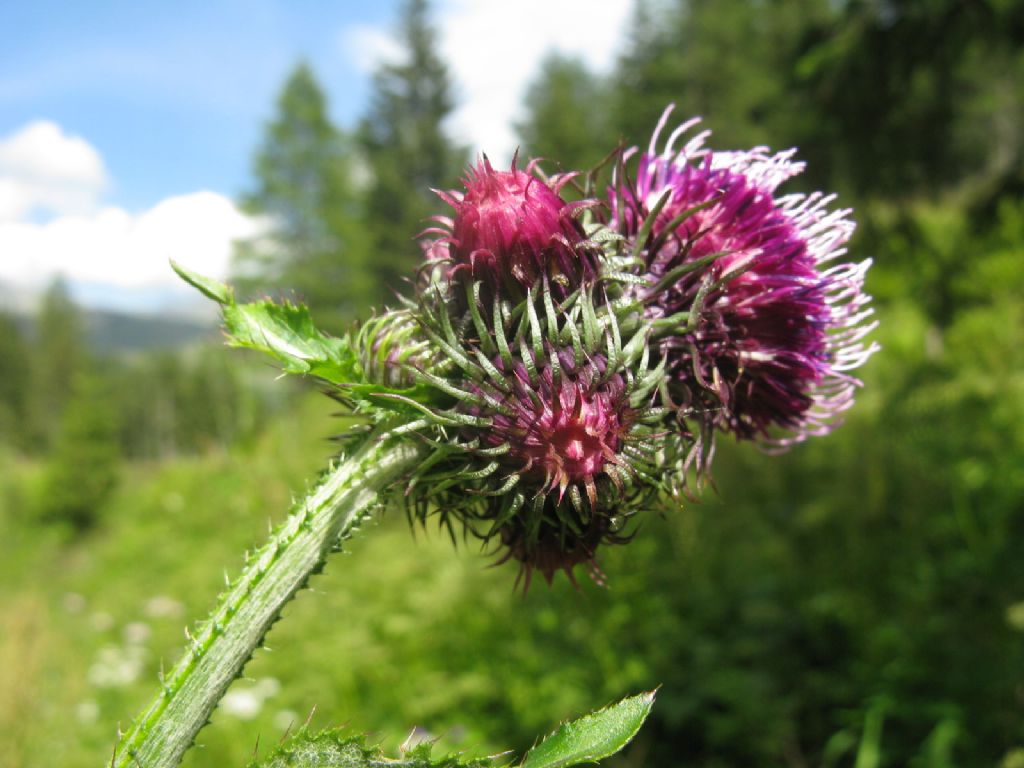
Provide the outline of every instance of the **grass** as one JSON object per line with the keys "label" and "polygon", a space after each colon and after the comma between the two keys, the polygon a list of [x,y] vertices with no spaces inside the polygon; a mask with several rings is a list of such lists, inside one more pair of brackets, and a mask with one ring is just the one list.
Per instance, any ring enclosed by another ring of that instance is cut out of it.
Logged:
{"label": "grass", "polygon": [[[223,584],[224,575],[239,570],[244,549],[261,544],[270,523],[282,519],[292,496],[326,463],[329,403],[318,397],[306,401],[276,422],[256,444],[241,451],[124,466],[119,489],[93,530],[79,536],[34,522],[31,514],[41,469],[33,463],[4,456],[0,496],[0,576],[0,735],[0,766],[59,765],[66,768],[102,765],[109,758],[118,723],[125,724],[155,695],[160,664],[171,665],[184,647],[184,626],[204,617]],[[481,599],[488,615],[523,612],[522,599],[513,594],[514,567],[489,570],[473,544],[456,550],[437,531],[410,533],[401,513],[390,513],[351,543],[286,611],[287,619],[270,632],[267,649],[258,652],[186,759],[187,767],[243,765],[259,742],[268,747],[290,727],[298,727],[315,707],[314,724],[325,726],[349,721],[354,729],[376,732],[394,749],[414,726],[445,737],[446,746],[489,753],[509,746],[500,733],[484,734],[478,725],[459,720],[458,705],[505,695],[489,674],[463,672],[459,659],[437,653],[417,654],[431,632],[458,632],[468,603]]]}
{"label": "grass", "polygon": [[[839,434],[776,458],[724,445],[715,467],[723,494],[661,516],[645,514],[634,543],[599,553],[610,587],[583,583],[578,594],[563,578],[524,597],[514,592],[515,565],[492,569],[473,543],[456,547],[434,529],[411,536],[402,514],[390,513],[352,541],[291,605],[231,691],[184,761],[188,768],[243,766],[315,710],[314,727],[349,723],[354,732],[370,732],[392,754],[413,728],[442,739],[442,747],[480,754],[513,748],[520,752],[557,722],[662,684],[652,718],[618,766],[663,765],[778,765],[798,747],[812,764],[851,765],[880,700],[888,703],[881,738],[884,765],[928,763],[931,748],[972,757],[957,764],[994,764],[1019,743],[1020,626],[1006,611],[1020,604],[1019,505],[1005,508],[1006,534],[1000,534],[996,505],[984,507],[994,541],[1002,543],[985,562],[964,545],[955,517],[929,479],[903,497],[904,474],[876,449],[870,408],[861,408]],[[118,722],[127,724],[156,694],[158,671],[182,653],[185,626],[206,616],[228,573],[238,573],[245,548],[258,545],[330,454],[330,402],[314,396],[276,418],[256,442],[233,451],[123,467],[122,482],[95,529],[78,537],[32,519],[43,470],[35,463],[0,453],[0,768],[101,766],[109,759]]]}

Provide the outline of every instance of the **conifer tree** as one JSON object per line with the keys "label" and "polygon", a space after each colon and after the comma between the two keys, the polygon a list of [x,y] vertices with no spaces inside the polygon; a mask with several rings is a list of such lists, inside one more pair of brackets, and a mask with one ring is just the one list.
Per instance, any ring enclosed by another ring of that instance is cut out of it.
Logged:
{"label": "conifer tree", "polygon": [[264,236],[239,244],[234,267],[246,288],[275,292],[287,287],[312,308],[321,324],[337,329],[368,305],[367,240],[361,220],[359,196],[352,178],[353,161],[350,140],[330,122],[327,99],[309,66],[301,62],[289,77],[278,100],[276,117],[267,125],[263,142],[256,154],[254,164],[256,185],[243,200],[243,207],[251,214],[266,217],[271,231]]}
{"label": "conifer tree", "polygon": [[378,297],[386,302],[415,268],[421,257],[414,236],[427,226],[426,219],[439,208],[438,202],[430,190],[451,187],[465,164],[465,152],[453,146],[443,131],[443,123],[453,107],[447,66],[436,53],[436,33],[430,24],[428,3],[424,0],[409,0],[404,7],[399,28],[399,40],[405,52],[401,61],[383,63],[373,78],[373,92],[369,112],[362,122],[359,133],[371,176],[367,199],[367,222],[373,233],[374,266],[378,282]]}
{"label": "conifer tree", "polygon": [[117,482],[119,455],[116,415],[105,383],[96,371],[82,370],[76,373],[53,446],[43,488],[42,515],[45,520],[65,522],[80,531],[94,526],[103,504],[107,501]]}
{"label": "conifer tree", "polygon": [[666,103],[676,103],[678,116],[703,116],[720,145],[768,144],[777,147],[793,145],[795,126],[808,118],[793,86],[807,36],[833,12],[826,0],[795,0],[764,2],[757,0],[677,0],[664,4],[638,0],[615,80],[619,85],[615,110],[617,127],[626,136],[643,136],[657,120]]}
{"label": "conifer tree", "polygon": [[21,445],[27,436],[25,422],[29,389],[28,367],[29,363],[29,350],[24,340],[22,331],[14,317],[0,312],[0,443],[17,446]]}
{"label": "conifer tree", "polygon": [[624,137],[647,136],[667,103],[677,102],[681,95],[679,85],[681,67],[678,62],[678,44],[673,46],[673,36],[667,29],[671,17],[668,9],[659,4],[655,7],[650,0],[636,0],[629,26],[625,32],[625,40],[613,80],[616,85],[612,111],[615,126]]}
{"label": "conifer tree", "polygon": [[813,31],[813,42],[801,63],[800,86],[813,110],[800,139],[810,161],[832,171],[835,181],[860,196],[879,195],[905,200],[912,193],[928,196],[957,185],[969,197],[979,196],[974,206],[989,204],[1004,190],[1018,196],[1024,177],[1024,152],[1020,138],[1024,121],[1024,61],[1020,54],[1024,41],[1024,5],[1019,2],[963,2],[959,0],[938,0],[926,3],[844,3]]}
{"label": "conifer tree", "polygon": [[35,319],[34,334],[30,356],[31,384],[27,402],[30,445],[34,450],[45,451],[51,447],[59,428],[61,416],[70,394],[72,381],[83,365],[86,355],[81,316],[73,302],[63,279],[57,277],[45,292]]}

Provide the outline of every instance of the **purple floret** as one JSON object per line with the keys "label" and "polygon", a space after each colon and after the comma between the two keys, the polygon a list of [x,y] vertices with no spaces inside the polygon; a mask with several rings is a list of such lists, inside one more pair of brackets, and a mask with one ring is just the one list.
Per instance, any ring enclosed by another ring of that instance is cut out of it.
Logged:
{"label": "purple floret", "polygon": [[512,299],[520,297],[546,275],[555,294],[563,296],[597,273],[597,250],[586,238],[576,216],[597,201],[567,202],[560,197],[559,188],[569,177],[562,177],[551,185],[537,176],[532,162],[525,170],[518,169],[514,160],[509,171],[495,171],[485,157],[476,167],[469,170],[463,180],[464,191],[437,192],[455,210],[452,217],[434,217],[438,225],[423,233],[437,237],[424,243],[427,258],[444,268],[446,278],[453,282],[465,279],[482,282],[490,290]]}
{"label": "purple floret", "polygon": [[[820,194],[776,196],[776,187],[804,169],[791,150],[772,155],[765,147],[742,152],[714,152],[702,146],[708,131],[693,137],[678,151],[674,143],[697,122],[692,120],[674,131],[660,154],[655,146],[669,114],[666,110],[647,151],[639,156],[635,182],[620,175],[610,194],[614,226],[629,239],[636,239],[657,203],[666,198],[643,246],[649,287],[641,291],[652,320],[681,316],[675,332],[665,333],[660,344],[672,375],[674,393],[681,404],[699,411],[714,427],[777,447],[828,432],[851,402],[859,381],[848,372],[863,363],[877,348],[863,339],[874,326],[862,282],[871,261],[824,266],[841,256],[855,226],[847,210],[828,210],[835,197]],[[665,275],[702,259],[709,263],[665,282]],[[697,314],[688,324],[686,314],[696,306]],[[681,221],[680,214],[703,205]]]}

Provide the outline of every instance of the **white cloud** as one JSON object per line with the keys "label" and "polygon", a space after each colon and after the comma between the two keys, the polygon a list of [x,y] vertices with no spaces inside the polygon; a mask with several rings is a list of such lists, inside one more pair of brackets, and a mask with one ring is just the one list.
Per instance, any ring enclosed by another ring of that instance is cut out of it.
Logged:
{"label": "white cloud", "polygon": [[109,179],[100,154],[82,138],[66,134],[56,123],[36,120],[0,141],[0,222],[19,220],[41,210],[57,215],[84,213],[94,210]]}
{"label": "white cloud", "polygon": [[[132,291],[141,296],[161,295],[161,289],[188,291],[167,264],[172,258],[204,274],[223,278],[227,273],[234,240],[258,234],[259,222],[241,212],[230,199],[207,190],[168,198],[137,215],[114,205],[100,206],[100,197],[109,180],[100,153],[82,138],[68,135],[55,123],[39,120],[0,140],[0,281],[19,289],[41,289],[58,273],[81,286],[92,285],[102,304],[103,296],[123,303]],[[48,221],[38,214],[50,213]]]}
{"label": "white cloud", "polygon": [[62,216],[43,224],[28,222],[0,222],[0,280],[27,287],[40,287],[59,272],[72,281],[103,284],[125,288],[174,287],[182,285],[167,263],[171,258],[204,274],[222,278],[227,274],[233,240],[256,235],[258,224],[240,211],[227,197],[207,191],[165,199],[142,214],[133,215],[118,207],[105,207],[90,215]]}
{"label": "white cloud", "polygon": [[439,7],[438,28],[442,33],[441,54],[450,64],[457,86],[460,106],[452,117],[452,126],[458,138],[496,157],[509,160],[517,142],[512,122],[521,117],[526,88],[537,73],[540,62],[549,51],[578,56],[595,72],[609,72],[617,54],[622,29],[626,26],[632,2],[627,0],[520,0],[513,7],[504,3],[482,3],[469,0],[448,0]]}
{"label": "white cloud", "polygon": [[[595,72],[608,73],[618,53],[622,30],[626,27],[633,0],[520,0],[516,4],[483,2],[476,0],[443,0],[436,8],[434,24],[440,35],[439,53],[450,66],[459,105],[450,121],[454,137],[480,151],[485,151],[497,162],[508,162],[517,145],[513,122],[521,116],[525,92],[546,53],[553,50],[563,54],[579,56]],[[365,70],[372,70],[376,63],[391,59],[402,52],[386,29],[362,26],[345,29],[343,38],[356,64]]]}
{"label": "white cloud", "polygon": [[352,24],[342,30],[341,43],[346,53],[355,66],[362,72],[366,74],[372,73],[381,62],[392,62],[401,60],[403,53],[402,48],[392,35],[381,27],[364,24]]}

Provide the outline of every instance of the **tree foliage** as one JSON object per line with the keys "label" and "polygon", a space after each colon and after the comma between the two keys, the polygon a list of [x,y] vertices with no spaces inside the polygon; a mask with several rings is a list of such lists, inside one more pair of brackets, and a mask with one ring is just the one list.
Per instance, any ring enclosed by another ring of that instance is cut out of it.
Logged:
{"label": "tree foliage", "polygon": [[29,358],[32,384],[28,402],[28,433],[31,444],[36,450],[44,451],[53,446],[62,413],[71,394],[71,384],[85,363],[86,352],[82,332],[82,319],[69,294],[66,283],[60,278],[52,283],[44,294],[35,319],[31,354]]}
{"label": "tree foliage", "polygon": [[550,53],[541,63],[538,75],[529,88],[525,98],[526,118],[517,123],[516,127],[523,144],[520,151],[526,158],[545,158],[544,168],[549,171],[586,169],[595,166],[615,146],[617,139],[607,107],[609,102],[608,85],[590,72],[579,58]]}
{"label": "tree foliage", "polygon": [[447,139],[443,124],[453,108],[448,68],[436,52],[436,34],[430,23],[427,0],[408,0],[402,10],[398,38],[404,52],[402,60],[383,63],[373,77],[373,89],[368,112],[360,124],[359,137],[370,174],[369,188],[366,193],[366,223],[372,230],[375,274],[378,286],[375,298],[388,301],[415,269],[420,260],[420,251],[414,236],[428,225],[427,220],[437,209],[437,199],[430,190],[451,187],[464,167],[465,153]]}
{"label": "tree foliage", "polygon": [[92,527],[97,521],[100,510],[111,494],[117,482],[119,457],[116,419],[107,384],[98,372],[84,369],[76,373],[48,462],[42,497],[42,518],[66,523],[79,532]]}
{"label": "tree foliage", "polygon": [[988,175],[997,187],[1010,175],[1020,178],[1020,139],[1024,109],[1020,86],[1024,64],[1020,52],[1024,37],[1024,7],[1018,2],[961,2],[957,0],[938,0],[929,3],[903,2],[882,3],[846,2],[839,11],[807,29],[810,42],[798,62],[799,94],[804,107],[812,110],[798,139],[824,168],[832,168],[831,180],[861,196],[931,194],[969,178]]}
{"label": "tree foliage", "polygon": [[255,157],[255,188],[242,200],[245,211],[265,218],[270,232],[239,245],[236,256],[236,270],[250,288],[278,291],[285,285],[312,307],[324,324],[337,330],[357,313],[366,309],[371,287],[368,263],[368,234],[362,218],[362,202],[353,177],[355,162],[352,143],[330,120],[327,99],[308,65],[300,63],[288,78],[278,99],[276,116],[267,126],[264,140]]}
{"label": "tree foliage", "polygon": [[30,369],[29,346],[25,341],[22,329],[14,316],[0,312],[0,442],[22,447],[27,439],[26,430],[26,422],[30,390]]}
{"label": "tree foliage", "polygon": [[123,454],[134,459],[161,459],[220,450],[258,434],[264,420],[285,395],[276,386],[267,391],[272,382],[259,376],[260,372],[228,359],[218,347],[202,346],[178,351],[155,351],[130,359],[107,361],[116,408],[118,441]]}

